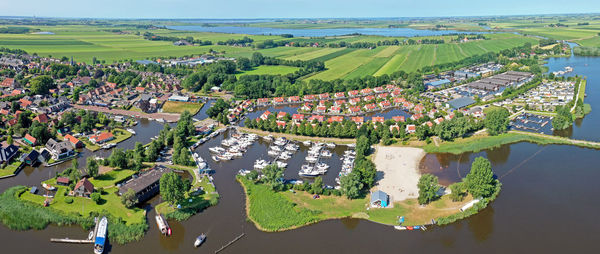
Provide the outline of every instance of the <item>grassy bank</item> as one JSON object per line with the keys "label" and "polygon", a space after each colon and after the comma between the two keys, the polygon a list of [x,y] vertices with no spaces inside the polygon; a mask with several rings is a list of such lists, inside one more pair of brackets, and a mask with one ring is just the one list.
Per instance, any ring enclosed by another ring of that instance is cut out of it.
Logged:
{"label": "grassy bank", "polygon": [[166,102],[165,102],[162,108],[162,112],[167,113],[176,113],[180,114],[187,110],[189,112],[193,115],[197,114],[202,107],[204,103],[186,102],[172,101],[168,101]]}
{"label": "grassy bank", "polygon": [[0,177],[4,177],[14,175],[19,168],[20,168],[23,163],[17,159],[13,159],[15,160],[11,163],[0,169]]}
{"label": "grassy bank", "polygon": [[350,217],[364,219],[387,225],[398,225],[398,217],[405,216],[404,226],[428,224],[434,219],[450,216],[459,212],[459,208],[472,199],[468,197],[460,202],[452,202],[449,197],[445,196],[425,206],[420,206],[416,199],[410,199],[399,202],[395,202],[391,208],[368,208],[369,196],[352,200],[339,196],[322,196],[315,200],[312,195],[303,191],[294,191],[274,192],[267,185],[254,183],[242,177],[238,177],[238,181],[242,184],[246,194],[246,210],[248,218],[261,230],[271,232],[288,230],[325,220]]}
{"label": "grassy bank", "polygon": [[[219,196],[214,186],[209,181],[208,177],[203,177],[200,181],[196,181],[196,175],[192,172],[194,179],[192,189],[200,188],[202,191],[198,193],[194,193],[190,192],[186,194],[186,198],[181,203],[181,208],[176,208],[176,206],[171,206],[166,202],[161,203],[155,207],[156,212],[163,215],[169,219],[175,219],[179,221],[185,220],[209,207],[217,204]],[[180,170],[180,167],[176,168]]]}
{"label": "grassy bank", "polygon": [[[107,210],[103,210],[96,212],[89,212],[84,215],[74,211],[59,210],[52,206],[48,207],[41,207],[40,203],[27,201],[23,196],[29,194],[27,187],[21,186],[17,186],[9,189],[0,195],[0,221],[9,228],[13,230],[26,230],[33,229],[40,230],[46,227],[50,224],[55,224],[59,226],[70,225],[79,225],[85,229],[91,229],[94,225],[93,217],[100,216],[107,216],[109,220],[108,234],[112,242],[123,244],[141,239],[148,227],[144,216],[142,220],[137,223],[128,224],[120,219],[113,216]],[[81,209],[82,205],[76,205],[75,202],[71,206]]]}
{"label": "grassy bank", "polygon": [[425,151],[429,153],[448,153],[459,154],[467,152],[477,152],[483,150],[501,146],[502,145],[520,142],[528,142],[542,145],[555,144],[573,145],[590,148],[600,148],[599,143],[577,140],[573,140],[556,136],[547,135],[520,131],[511,131],[509,132],[495,136],[481,135],[477,135],[466,138],[457,139],[452,142],[444,142],[437,146],[434,143],[424,146]]}

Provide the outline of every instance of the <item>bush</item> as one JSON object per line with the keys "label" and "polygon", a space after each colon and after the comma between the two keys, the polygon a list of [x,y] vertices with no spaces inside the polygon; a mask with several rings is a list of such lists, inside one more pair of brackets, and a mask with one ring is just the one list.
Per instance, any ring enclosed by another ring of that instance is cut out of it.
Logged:
{"label": "bush", "polygon": [[94,193],[92,193],[90,197],[97,205],[100,202],[101,198],[101,197],[100,193],[96,192]]}
{"label": "bush", "polygon": [[74,201],[75,200],[71,197],[67,197],[64,199],[65,203],[70,204],[72,204]]}

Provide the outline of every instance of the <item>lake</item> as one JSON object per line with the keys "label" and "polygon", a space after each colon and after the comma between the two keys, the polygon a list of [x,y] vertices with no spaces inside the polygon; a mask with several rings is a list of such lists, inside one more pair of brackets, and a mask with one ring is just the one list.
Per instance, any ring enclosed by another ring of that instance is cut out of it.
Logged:
{"label": "lake", "polygon": [[462,34],[482,34],[487,32],[477,32],[450,30],[424,30],[408,28],[343,28],[321,29],[292,29],[282,28],[260,27],[234,26],[166,26],[170,29],[188,31],[205,32],[228,33],[255,35],[272,35],[291,34],[295,37],[315,37],[336,36],[347,35],[357,33],[365,35],[374,35],[394,37],[436,36],[461,33]]}

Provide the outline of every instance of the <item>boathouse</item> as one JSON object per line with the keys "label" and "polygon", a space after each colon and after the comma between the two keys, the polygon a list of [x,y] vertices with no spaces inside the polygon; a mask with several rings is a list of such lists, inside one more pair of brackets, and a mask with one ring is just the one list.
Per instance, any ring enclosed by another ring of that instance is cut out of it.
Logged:
{"label": "boathouse", "polygon": [[388,206],[389,204],[389,198],[388,194],[380,190],[378,190],[376,191],[371,193],[371,199],[370,201],[371,207],[378,208],[384,208]]}
{"label": "boathouse", "polygon": [[124,184],[119,188],[119,195],[122,195],[131,189],[135,192],[139,203],[147,200],[158,194],[159,190],[159,181],[163,174],[170,172],[172,171],[166,167],[158,166],[143,173],[136,178],[130,180]]}

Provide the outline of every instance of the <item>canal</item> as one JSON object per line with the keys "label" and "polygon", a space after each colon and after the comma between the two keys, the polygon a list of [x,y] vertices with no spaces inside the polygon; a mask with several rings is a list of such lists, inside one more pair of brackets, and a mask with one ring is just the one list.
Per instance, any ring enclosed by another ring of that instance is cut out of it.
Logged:
{"label": "canal", "polygon": [[[596,202],[600,187],[596,182],[600,177],[600,151],[561,145],[542,146],[528,143],[506,145],[493,149],[459,155],[441,154],[429,154],[421,162],[421,171],[432,173],[440,177],[440,183],[447,184],[458,180],[466,175],[474,158],[481,155],[489,158],[497,175],[503,184],[501,194],[487,209],[476,215],[447,226],[433,227],[424,232],[397,231],[390,227],[358,219],[331,220],[290,231],[275,233],[260,232],[245,216],[245,199],[242,189],[234,178],[240,168],[251,168],[255,160],[263,156],[265,145],[259,142],[251,147],[244,158],[222,163],[209,162],[210,167],[215,170],[214,181],[221,198],[219,204],[181,223],[170,221],[174,235],[168,238],[160,235],[153,220],[149,221],[150,229],[141,241],[125,245],[108,245],[109,253],[212,253],[242,233],[247,235],[221,253],[361,253],[436,252],[451,253],[478,252],[505,253],[568,253],[577,252],[590,253],[596,250],[600,223],[593,218],[600,212],[600,203]],[[85,238],[88,233],[78,227],[60,227],[52,226],[40,231],[11,231],[0,225],[0,237],[4,253],[33,253],[41,250],[45,253],[91,253],[91,246],[83,245],[53,244],[48,241],[52,237]],[[600,73],[593,71],[600,66],[599,59],[574,57],[568,58],[550,59],[550,71],[572,65],[575,74],[584,75],[588,78],[586,103],[592,104],[593,112],[572,128],[572,137],[600,141],[600,135],[596,130],[600,116],[595,110],[600,109],[600,90],[595,87],[600,79]],[[67,163],[54,167],[27,168],[16,177],[0,180],[0,192],[14,185],[35,185],[50,175],[71,165]],[[135,128],[137,135],[118,146],[131,149],[136,141],[147,143],[151,137],[157,135],[163,124],[141,121]],[[219,136],[196,149],[203,158],[208,159],[208,148],[219,144],[223,137]],[[204,232],[209,236],[201,249],[194,250],[192,243],[196,236]],[[160,201],[156,198],[146,204],[149,219],[154,215],[152,207]],[[84,151],[79,165],[85,165],[85,157],[93,154]],[[110,151],[100,151],[92,155],[107,156]],[[294,174],[286,170],[286,176]]]}

